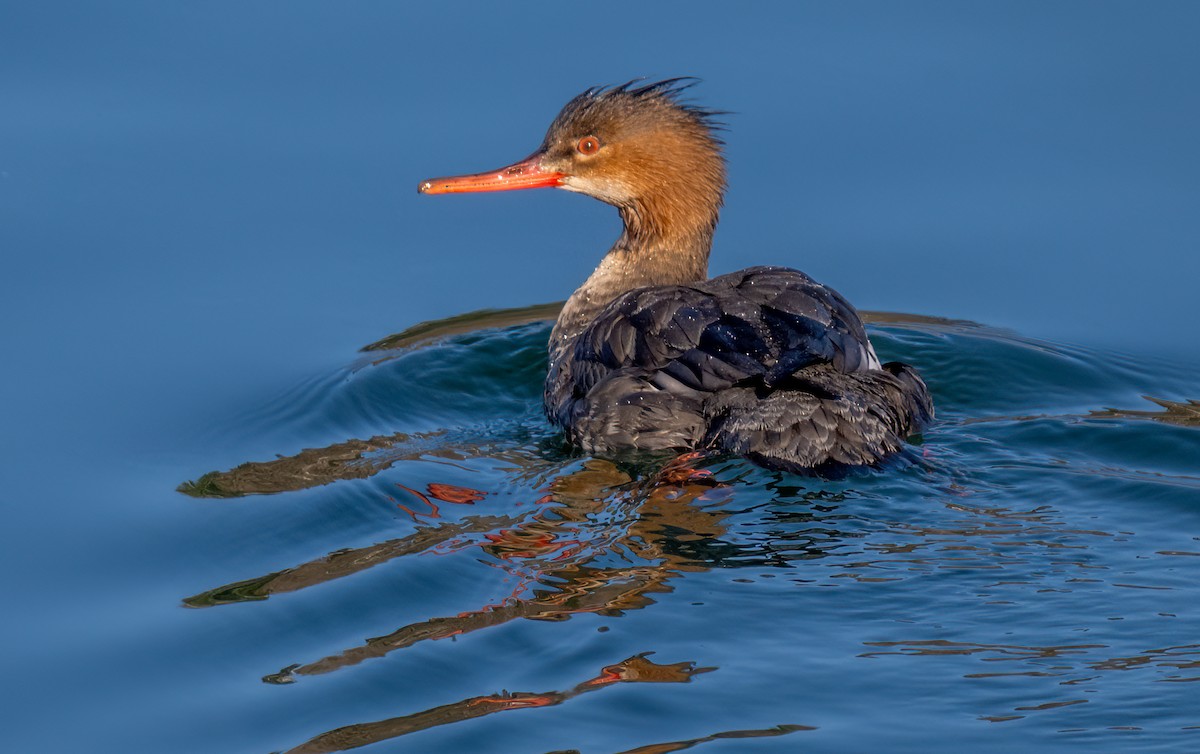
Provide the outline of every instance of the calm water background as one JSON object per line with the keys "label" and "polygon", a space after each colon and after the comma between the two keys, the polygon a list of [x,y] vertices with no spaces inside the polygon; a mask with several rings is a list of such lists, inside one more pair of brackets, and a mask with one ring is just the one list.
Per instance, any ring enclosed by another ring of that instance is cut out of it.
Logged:
{"label": "calm water background", "polygon": [[[717,3],[492,4],[292,3],[6,3],[0,10],[0,449],[3,477],[5,749],[35,752],[262,752],[288,749],[338,727],[403,717],[369,752],[613,752],[691,740],[702,752],[1016,750],[1194,751],[1200,743],[1200,432],[1195,425],[1200,217],[1200,5],[1192,3],[790,3],[737,9]],[[990,327],[885,321],[873,329],[881,352],[917,364],[933,386],[941,415],[914,464],[836,482],[775,475],[733,460],[710,465],[718,485],[665,491],[644,474],[569,455],[537,415],[545,324],[460,336],[371,363],[356,348],[425,319],[564,299],[619,230],[611,208],[557,191],[433,199],[413,193],[419,178],[498,166],[530,153],[561,104],[587,85],[683,74],[703,77],[696,99],[728,111],[731,187],[712,262],[714,273],[763,262],[799,266],[866,308],[972,320]],[[174,490],[208,471],[397,432],[409,434],[361,462],[374,474],[272,495],[204,500]],[[265,597],[263,578],[308,563],[324,574]],[[186,610],[182,600],[257,578],[215,606]],[[331,577],[342,549],[360,564]]]}

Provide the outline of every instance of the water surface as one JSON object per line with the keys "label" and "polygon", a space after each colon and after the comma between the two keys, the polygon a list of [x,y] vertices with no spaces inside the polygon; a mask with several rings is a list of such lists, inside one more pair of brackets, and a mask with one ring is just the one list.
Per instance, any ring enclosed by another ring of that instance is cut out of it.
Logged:
{"label": "water surface", "polygon": [[[1198,426],[1200,115],[1200,6],[1190,2],[790,3],[739,8],[708,2],[557,4],[322,2],[187,4],[48,0],[0,7],[0,426],[5,746],[17,752],[311,752],[361,744],[367,752],[723,752],[1194,751],[1200,730]],[[588,85],[695,74],[697,101],[727,111],[731,185],[712,261],[713,274],[765,263],[797,266],[877,315],[870,327],[882,355],[916,364],[932,386],[940,418],[907,458],[841,480],[767,472],[737,459],[595,459],[572,452],[539,416],[549,302],[567,297],[619,232],[612,209],[560,191],[433,199],[412,192],[419,179],[504,165],[531,152],[561,104]],[[427,320],[437,322],[366,353],[358,347]],[[488,307],[503,313],[444,320]]]}
{"label": "water surface", "polygon": [[[1040,342],[970,323],[883,314],[868,315],[881,357],[921,363],[938,403],[939,420],[908,457],[842,479],[822,480],[763,470],[737,458],[605,460],[578,456],[544,423],[539,402],[548,322],[487,326],[545,312],[534,309],[424,327],[296,389],[234,427],[289,424],[304,446],[194,480],[182,489],[222,507],[239,498],[238,526],[261,544],[262,557],[239,553],[225,583],[202,583],[184,602],[241,635],[266,685],[295,687],[306,710],[279,743],[292,752],[335,751],[374,743],[398,751],[668,751],[703,742],[717,750],[921,749],[934,727],[952,732],[956,746],[1007,748],[1031,739],[1048,746],[1186,748],[1199,729],[1200,647],[1193,583],[1200,567],[1200,537],[1191,525],[1200,488],[1200,405],[1140,394],[1151,383],[1164,395],[1190,388],[1192,372],[1181,365]],[[286,535],[269,522],[291,507]]]}

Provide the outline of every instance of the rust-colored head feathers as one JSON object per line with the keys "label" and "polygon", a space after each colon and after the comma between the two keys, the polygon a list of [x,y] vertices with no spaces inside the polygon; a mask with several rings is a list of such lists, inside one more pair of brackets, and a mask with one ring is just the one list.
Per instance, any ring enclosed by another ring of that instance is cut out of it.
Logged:
{"label": "rust-colored head feathers", "polygon": [[509,190],[556,186],[591,196],[620,208],[628,236],[647,242],[677,242],[692,249],[705,245],[716,225],[726,183],[722,144],[716,133],[721,127],[714,117],[721,114],[684,101],[680,95],[697,81],[690,78],[675,78],[647,84],[631,82],[615,87],[592,87],[571,100],[553,121],[539,150],[525,160],[495,171],[471,175],[432,179],[421,184],[418,191],[429,194]]}
{"label": "rust-colored head feathers", "polygon": [[726,183],[722,144],[715,132],[722,127],[714,118],[721,114],[683,101],[680,95],[697,81],[693,79],[677,78],[639,86],[632,82],[616,87],[588,89],[570,101],[553,122],[538,153],[542,167],[563,174],[559,186],[595,197],[620,208],[630,232],[662,237],[713,230],[721,204]]}

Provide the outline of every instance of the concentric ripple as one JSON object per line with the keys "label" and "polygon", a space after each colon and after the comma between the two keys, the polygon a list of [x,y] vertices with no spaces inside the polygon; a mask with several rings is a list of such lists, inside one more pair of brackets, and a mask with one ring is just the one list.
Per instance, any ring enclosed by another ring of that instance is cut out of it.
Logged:
{"label": "concentric ripple", "polygon": [[191,496],[242,500],[241,524],[254,531],[254,555],[237,558],[247,571],[182,599],[188,607],[228,609],[232,626],[270,620],[279,640],[256,655],[264,682],[301,689],[308,710],[280,749],[327,752],[377,744],[381,751],[670,751],[738,739],[733,751],[805,751],[805,735],[831,750],[946,750],[945,742],[920,749],[928,729],[953,730],[954,747],[1006,751],[1016,742],[1184,750],[1196,744],[1200,715],[1200,500],[1200,435],[1193,373],[1182,365],[1039,342],[969,323],[882,314],[868,316],[879,355],[918,365],[935,396],[939,418],[906,458],[835,481],[767,471],[737,458],[589,458],[569,449],[540,416],[550,306],[463,316],[384,339],[336,374],[320,375],[230,426],[231,433],[268,425],[292,444],[182,485]]}

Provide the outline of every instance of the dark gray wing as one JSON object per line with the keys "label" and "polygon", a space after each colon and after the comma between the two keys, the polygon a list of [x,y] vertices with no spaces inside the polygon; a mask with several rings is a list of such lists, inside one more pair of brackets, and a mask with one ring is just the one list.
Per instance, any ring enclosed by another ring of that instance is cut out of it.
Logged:
{"label": "dark gray wing", "polygon": [[867,368],[871,360],[870,346],[863,326],[854,308],[840,295],[796,270],[774,267],[754,267],[689,286],[659,286],[634,290],[616,299],[575,342],[573,362],[595,366],[580,373],[585,390],[606,371],[628,367],[662,371],[699,390],[720,390],[751,375],[759,375],[769,385],[809,364],[827,362],[840,371],[851,372]]}
{"label": "dark gray wing", "polygon": [[[815,369],[826,384],[838,375],[882,375],[858,313],[842,296],[798,271],[776,267],[754,267],[688,286],[658,286],[633,290],[615,299],[577,338],[566,356],[553,365],[546,386],[546,414],[575,442],[592,451],[631,446],[649,448],[712,446],[750,455],[775,452],[768,445],[794,457],[816,458],[822,448],[835,455],[837,443],[811,442],[808,449],[791,448],[782,438],[798,424],[821,423],[808,407],[816,381],[802,376]],[[837,424],[846,435],[854,434],[850,424],[861,414],[852,390],[846,391],[851,397]],[[888,426],[906,424],[898,419]]]}

